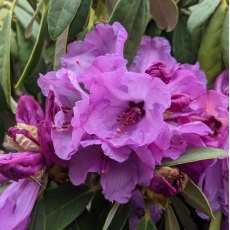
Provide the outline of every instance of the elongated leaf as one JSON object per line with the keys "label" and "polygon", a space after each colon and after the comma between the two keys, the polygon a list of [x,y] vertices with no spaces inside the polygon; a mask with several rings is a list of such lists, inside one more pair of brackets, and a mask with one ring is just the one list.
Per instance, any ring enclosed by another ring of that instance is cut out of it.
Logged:
{"label": "elongated leaf", "polygon": [[70,37],[75,36],[82,31],[82,30],[86,24],[88,20],[89,16],[90,8],[92,0],[82,0],[81,4],[76,14],[75,15],[73,20],[70,25],[69,35]]}
{"label": "elongated leaf", "polygon": [[73,19],[80,5],[81,1],[82,0],[61,0],[57,1],[55,0],[51,0],[50,3],[47,20],[48,24],[48,30],[50,35],[53,40],[56,40],[63,32]]}
{"label": "elongated leaf", "polygon": [[129,204],[122,204],[124,205],[120,205],[117,210],[109,226],[108,225],[108,230],[112,230],[123,229],[125,225],[126,221],[127,223],[129,208]]}
{"label": "elongated leaf", "polygon": [[56,70],[60,67],[60,59],[62,55],[66,52],[66,48],[68,36],[69,26],[67,26],[67,27],[63,32],[58,38],[56,41],[55,47],[55,51],[54,60],[53,69]]}
{"label": "elongated leaf", "polygon": [[103,227],[103,230],[107,230],[113,219],[119,207],[119,204],[117,203],[115,203],[109,213],[106,219],[105,223]]}
{"label": "elongated leaf", "polygon": [[3,109],[10,108],[11,84],[10,86],[10,46],[11,30],[12,10],[1,9],[0,13],[3,18],[3,23],[2,28],[0,31],[0,54],[1,52],[0,59],[0,109]]}
{"label": "elongated leaf", "polygon": [[84,211],[86,206],[89,202],[93,194],[85,187],[81,186],[77,187],[72,185],[64,185],[53,189],[48,190],[44,195],[46,215],[46,225],[47,229],[52,230],[62,230],[70,224]]}
{"label": "elongated leaf", "polygon": [[208,80],[208,84],[210,87],[212,83],[217,75],[223,70],[224,66],[222,54],[221,49],[221,36],[223,27],[224,19],[226,14],[227,8],[227,3],[224,1],[222,1],[221,4],[214,13],[208,25],[204,35],[202,39],[201,44],[198,55],[198,60],[200,63],[201,67],[205,72]]}
{"label": "elongated leaf", "polygon": [[220,210],[214,213],[214,215],[215,219],[212,219],[210,223],[209,230],[217,230],[221,229],[221,223],[222,211]]}
{"label": "elongated leaf", "polygon": [[37,201],[32,213],[32,217],[29,230],[45,230],[46,228],[45,215],[45,211],[44,200],[42,199],[40,199]]}
{"label": "elongated leaf", "polygon": [[165,30],[168,32],[173,30],[176,26],[178,19],[178,9],[176,3],[172,0],[150,0],[150,12],[153,18],[160,29]]}
{"label": "elongated leaf", "polygon": [[75,220],[66,228],[63,230],[92,230],[94,229],[92,224],[92,220],[90,218],[89,212],[86,210]]}
{"label": "elongated leaf", "polygon": [[[34,15],[27,12],[29,11],[27,11],[23,8],[17,5],[15,8],[14,13],[21,26],[25,29],[27,27],[31,20],[33,16]],[[35,40],[36,42],[37,37],[39,33],[39,25],[37,21],[34,21],[33,26],[33,28],[31,32],[31,36],[34,42]]]}
{"label": "elongated leaf", "polygon": [[197,210],[202,212],[212,218],[214,217],[209,203],[206,197],[198,187],[189,179],[189,180],[185,189],[181,194],[185,201],[187,203],[191,206]]}
{"label": "elongated leaf", "polygon": [[221,149],[208,147],[196,147],[192,148],[188,148],[186,151],[179,159],[175,160],[164,160],[162,166],[172,166],[186,163],[199,161],[202,160],[212,159],[217,158],[228,155],[228,153]]}
{"label": "elongated leaf", "polygon": [[185,229],[194,230],[199,230],[193,221],[191,215],[190,217],[190,212],[189,210],[183,202],[178,197],[174,196],[170,198],[171,201],[174,209],[180,221],[184,227]]}
{"label": "elongated leaf", "polygon": [[190,7],[191,14],[188,20],[188,30],[192,33],[194,30],[195,29],[201,26],[213,13],[219,4],[220,2],[220,0],[202,0],[204,1],[199,1],[199,3],[195,5]]}
{"label": "elongated leaf", "polygon": [[114,23],[115,21],[119,21],[126,29],[128,33],[129,36],[126,44],[125,51],[125,57],[129,60],[129,64],[132,61],[137,51],[139,43],[147,25],[149,17],[149,1],[147,0],[119,0],[116,5],[109,21],[110,24]]}
{"label": "elongated leaf", "polygon": [[221,43],[223,54],[224,61],[226,68],[230,69],[229,68],[229,10],[228,10],[225,17],[224,22],[222,36]]}
{"label": "elongated leaf", "polygon": [[140,221],[137,226],[136,229],[137,230],[157,230],[157,228],[155,224],[154,223],[151,218],[146,218],[146,216],[144,216]]}
{"label": "elongated leaf", "polygon": [[176,217],[173,209],[170,204],[168,204],[166,209],[165,212],[165,226],[167,230],[180,230],[180,228]]}
{"label": "elongated leaf", "polygon": [[43,14],[42,18],[41,23],[39,34],[36,42],[33,48],[32,52],[25,68],[20,78],[15,87],[17,88],[21,86],[24,82],[26,78],[30,76],[33,72],[33,71],[39,60],[42,53],[43,45],[44,47],[44,42],[47,31],[47,25],[46,21],[47,15],[47,10],[45,4],[44,5],[43,10]]}
{"label": "elongated leaf", "polygon": [[192,40],[191,36],[187,30],[187,26],[183,19],[184,18],[179,18],[179,20],[173,34],[173,38],[172,42],[173,52],[174,57],[176,58],[178,62],[183,63],[189,63],[193,64],[195,61],[196,60],[196,56],[193,50],[192,44]]}

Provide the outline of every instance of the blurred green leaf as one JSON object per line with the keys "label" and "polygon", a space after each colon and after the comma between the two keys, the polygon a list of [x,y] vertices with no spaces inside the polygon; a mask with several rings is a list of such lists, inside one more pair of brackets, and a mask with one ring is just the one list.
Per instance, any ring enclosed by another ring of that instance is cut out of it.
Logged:
{"label": "blurred green leaf", "polygon": [[16,59],[18,58],[18,49],[19,51],[16,37],[16,32],[15,34],[14,30],[11,29],[11,33],[10,44],[11,49],[10,51],[13,58]]}
{"label": "blurred green leaf", "polygon": [[222,35],[221,44],[223,53],[223,57],[226,68],[230,69],[229,68],[229,10],[228,10],[225,17],[224,22]]}
{"label": "blurred green leaf", "polygon": [[144,33],[145,30],[149,19],[149,1],[147,0],[119,0],[116,5],[110,18],[109,23],[112,24],[117,21],[121,23],[126,29],[128,33],[128,39],[126,43],[125,52],[125,56],[129,61],[130,64],[136,54],[141,38]]}
{"label": "blurred green leaf", "polygon": [[188,148],[184,154],[180,156],[180,158],[176,160],[164,160],[162,164],[162,166],[172,166],[186,163],[199,161],[202,160],[212,159],[217,158],[228,155],[228,153],[221,149],[209,147],[194,147],[192,148]]}
{"label": "blurred green leaf", "polygon": [[185,201],[187,203],[191,206],[197,210],[202,212],[212,218],[214,217],[212,211],[211,207],[206,197],[202,192],[198,186],[196,185],[189,179],[189,180],[184,190],[181,194]]}
{"label": "blurred green leaf", "polygon": [[56,70],[60,67],[60,61],[61,57],[65,52],[66,54],[66,49],[68,36],[69,26],[67,26],[67,27],[63,32],[57,39],[55,45],[55,52],[53,65],[53,69]]}
{"label": "blurred green leaf", "polygon": [[77,12],[74,17],[74,18],[70,25],[69,34],[70,37],[76,36],[79,32],[80,33],[86,24],[88,20],[91,4],[92,0],[82,0],[81,4]]}
{"label": "blurred green leaf", "polygon": [[82,0],[61,0],[57,1],[55,0],[51,0],[48,12],[47,20],[48,24],[48,30],[50,35],[53,40],[56,40],[63,32],[73,19],[80,5],[81,1]]}
{"label": "blurred green leaf", "polygon": [[174,57],[176,58],[178,62],[183,63],[189,63],[193,64],[195,62],[196,58],[195,54],[192,48],[192,40],[191,36],[187,30],[187,26],[182,17],[179,18],[179,19],[176,27],[173,34],[173,38],[172,42],[173,52]]}
{"label": "blurred green leaf", "polygon": [[150,0],[150,12],[157,25],[160,29],[165,30],[168,32],[172,31],[176,26],[178,19],[178,9],[176,3],[172,0]]}
{"label": "blurred green leaf", "polygon": [[29,230],[44,230],[46,229],[45,214],[45,210],[44,201],[41,197],[41,199],[38,199],[33,209],[32,215],[31,215],[32,217]]}
{"label": "blurred green leaf", "polygon": [[93,193],[89,191],[87,187],[83,186],[78,187],[68,184],[67,185],[63,185],[53,189],[47,190],[44,195],[46,215],[46,225],[47,229],[52,230],[62,230],[70,224],[84,211],[86,206],[92,198]]}
{"label": "blurred green leaf", "polygon": [[221,210],[220,210],[214,213],[214,215],[215,219],[212,219],[210,223],[209,230],[217,230],[221,229],[222,212]]}
{"label": "blurred green leaf", "polygon": [[157,230],[157,227],[156,226],[150,217],[148,219],[145,215],[140,221],[137,226],[136,229],[137,230]]}
{"label": "blurred green leaf", "polygon": [[11,87],[10,80],[10,48],[11,30],[12,10],[2,9],[1,8],[0,13],[0,14],[3,19],[3,25],[0,31],[0,54],[1,52],[0,59],[0,99],[1,97],[0,104],[0,109],[5,109],[10,108]]}
{"label": "blurred green leaf", "polygon": [[213,13],[219,4],[220,2],[220,0],[202,0],[204,1],[199,1],[199,3],[189,8],[191,12],[190,16],[188,20],[188,30],[192,33],[194,30],[195,29],[201,26]]}
{"label": "blurred green leaf", "polygon": [[92,219],[91,221],[89,213],[86,209],[82,214],[67,227],[63,230],[92,230],[94,229],[92,223]]}
{"label": "blurred green leaf", "polygon": [[185,229],[194,230],[198,230],[197,226],[196,226],[191,217],[190,212],[186,205],[176,196],[172,196],[170,199],[172,203],[172,205],[180,221],[184,227]]}
{"label": "blurred green leaf", "polygon": [[33,73],[34,69],[38,62],[42,53],[42,51],[44,44],[45,38],[47,31],[47,22],[46,24],[47,10],[45,4],[43,6],[43,10],[41,24],[39,34],[36,42],[33,48],[32,52],[24,70],[17,83],[15,87],[17,88],[21,86],[28,77]]}
{"label": "blurred green leaf", "polygon": [[159,36],[161,34],[162,30],[159,28],[158,27],[154,21],[152,19],[148,24],[146,29],[145,34],[152,37],[157,36]]}
{"label": "blurred green leaf", "polygon": [[222,71],[224,67],[223,58],[221,50],[221,38],[224,20],[226,13],[228,7],[226,2],[222,1],[220,5],[216,10],[212,16],[202,39],[201,44],[198,55],[198,60],[200,63],[201,67],[205,72],[208,80],[208,84],[210,87],[216,76]]}
{"label": "blurred green leaf", "polygon": [[170,204],[168,204],[165,211],[165,228],[168,230],[180,230],[180,228],[176,217],[173,209]]}
{"label": "blurred green leaf", "polygon": [[6,182],[8,183],[0,184],[0,195],[10,184],[10,182]]}
{"label": "blurred green leaf", "polygon": [[103,227],[103,230],[112,230],[123,229],[125,225],[128,218],[129,204],[124,204],[118,205],[120,204],[115,203],[109,212],[106,219],[105,223]]}
{"label": "blurred green leaf", "polygon": [[197,4],[199,0],[180,0],[179,2],[179,6],[182,8],[186,8],[191,6]]}
{"label": "blurred green leaf", "polygon": [[[29,13],[23,8],[19,6],[21,5],[17,5],[15,8],[14,13],[21,26],[25,29],[28,25],[30,23],[31,19],[33,16],[34,15]],[[32,36],[33,41],[36,41],[37,37],[39,33],[39,25],[37,21],[34,21],[33,25],[33,29],[31,33],[31,38]]]}

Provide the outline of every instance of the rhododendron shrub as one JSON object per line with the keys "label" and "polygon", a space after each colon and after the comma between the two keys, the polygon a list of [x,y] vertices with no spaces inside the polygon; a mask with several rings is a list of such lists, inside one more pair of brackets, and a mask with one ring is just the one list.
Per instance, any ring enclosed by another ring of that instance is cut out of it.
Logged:
{"label": "rhododendron shrub", "polygon": [[[228,143],[229,129],[228,96],[228,57],[226,53],[227,1],[210,3],[211,13],[200,3],[168,0],[163,3],[154,0],[134,1],[58,1],[50,0],[37,3],[17,1],[10,3],[3,1],[3,7],[6,12],[1,36],[10,35],[6,24],[9,16],[16,15],[17,40],[12,39],[12,60],[19,59],[19,66],[11,62],[16,84],[9,99],[3,83],[0,79],[0,92],[3,97],[0,108],[5,110],[3,116],[7,129],[2,146],[3,150],[0,155],[0,230],[52,229],[104,229],[207,229],[227,229],[229,221],[229,180]],[[22,44],[29,46],[22,33],[23,20],[19,10],[25,11],[31,19],[25,31],[25,36],[35,42],[33,50],[28,56],[28,62],[23,64],[22,56],[26,49]],[[222,21],[223,32],[209,35],[210,31],[216,31],[214,20]],[[195,30],[198,31],[200,24],[208,28],[199,34],[200,44],[194,42]],[[201,11],[208,12],[210,19],[193,19]],[[212,45],[214,40],[220,43],[223,56]],[[15,122],[7,123],[7,114],[15,113]],[[36,38],[36,30],[40,25],[40,31]],[[17,67],[22,73],[17,77]],[[201,20],[198,27],[196,20]]]}

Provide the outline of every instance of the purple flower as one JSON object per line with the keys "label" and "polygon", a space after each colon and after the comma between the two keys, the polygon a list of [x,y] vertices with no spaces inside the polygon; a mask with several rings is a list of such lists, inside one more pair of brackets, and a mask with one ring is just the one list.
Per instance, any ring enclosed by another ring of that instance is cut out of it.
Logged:
{"label": "purple flower", "polygon": [[28,228],[30,220],[30,215],[35,203],[40,189],[40,185],[36,182],[30,179],[23,179],[18,182],[14,182],[1,193],[0,198],[0,221],[1,223],[0,228],[6,230],[24,230]]}
{"label": "purple flower", "polygon": [[222,93],[223,95],[228,96],[229,94],[229,76],[228,76],[229,74],[227,70],[224,70],[216,79],[214,83],[214,90],[218,92],[218,93]]}
{"label": "purple flower", "polygon": [[117,55],[119,56],[123,56],[123,52],[124,44],[127,38],[127,33],[123,27],[117,22],[112,25],[100,24],[96,25],[95,29],[91,32],[86,35],[84,41],[77,41],[72,43],[68,45],[67,52],[61,59],[62,66],[71,70],[78,74],[85,72],[85,70],[91,66],[97,57],[102,56],[109,54]]}
{"label": "purple flower", "polygon": [[153,170],[155,166],[153,156],[152,158],[150,153],[147,158],[146,156],[141,159],[141,152],[144,156],[142,149],[137,149],[135,152],[128,148],[116,148],[110,146],[104,142],[97,140],[82,141],[81,143],[84,147],[79,150],[76,154],[74,154],[70,161],[69,169],[69,173],[70,179],[73,184],[78,185],[85,182],[86,177],[88,172],[93,172],[97,173],[101,175],[101,184],[105,198],[111,201],[116,201],[120,203],[124,203],[128,202],[136,185],[141,185],[148,186],[153,175]]}
{"label": "purple flower", "polygon": [[154,79],[145,74],[141,74],[118,71],[116,72],[105,73],[100,76],[91,87],[91,91],[88,101],[88,105],[83,107],[82,111],[78,109],[74,115],[75,116],[79,117],[82,129],[83,128],[87,134],[93,134],[106,141],[117,148],[125,145],[142,146],[154,142],[160,134],[161,130],[165,125],[163,121],[162,113],[169,107],[170,103],[169,95],[166,87],[163,82],[156,78]]}

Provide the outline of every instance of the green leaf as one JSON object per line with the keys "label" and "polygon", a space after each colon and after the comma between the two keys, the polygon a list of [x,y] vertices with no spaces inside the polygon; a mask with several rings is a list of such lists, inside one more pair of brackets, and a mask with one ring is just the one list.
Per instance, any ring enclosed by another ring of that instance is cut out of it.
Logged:
{"label": "green leaf", "polygon": [[145,33],[145,34],[152,37],[159,36],[161,34],[162,30],[157,27],[156,23],[152,20],[148,23]]}
{"label": "green leaf", "polygon": [[220,210],[214,213],[214,215],[215,219],[212,219],[210,223],[209,230],[217,230],[221,229],[222,211]]}
{"label": "green leaf", "polygon": [[199,3],[189,8],[191,12],[190,16],[188,20],[188,30],[192,33],[194,30],[195,29],[201,26],[213,13],[219,4],[220,2],[220,0],[202,0],[204,1],[199,1]]}
{"label": "green leaf", "polygon": [[207,27],[201,42],[201,44],[198,55],[198,60],[200,63],[201,67],[205,72],[208,80],[208,84],[210,87],[212,83],[217,75],[222,71],[224,67],[223,58],[221,50],[221,38],[224,20],[226,14],[227,8],[228,7],[226,2],[222,0],[221,4],[216,10],[212,16]]}
{"label": "green leaf", "polygon": [[52,39],[55,40],[60,36],[73,19],[80,5],[81,1],[82,0],[61,0],[57,1],[55,0],[51,0],[48,12],[47,20],[49,33]]}
{"label": "green leaf", "polygon": [[160,29],[165,30],[168,32],[172,31],[176,26],[178,19],[178,9],[176,3],[172,0],[150,0],[150,12],[153,18]]}
{"label": "green leaf", "polygon": [[140,220],[140,221],[137,226],[136,229],[137,230],[157,230],[157,228],[153,221],[152,220],[152,219],[145,216]]}
{"label": "green leaf", "polygon": [[44,195],[46,215],[46,225],[47,229],[52,230],[62,230],[66,227],[78,217],[84,211],[86,206],[89,202],[92,197],[93,193],[88,190],[87,187],[81,186],[77,187],[69,184],[61,186],[56,188],[48,190]]}
{"label": "green leaf", "polygon": [[229,68],[229,10],[228,10],[225,17],[224,22],[222,35],[221,44],[223,53],[223,57],[226,68],[230,69]]}
{"label": "green leaf", "polygon": [[193,64],[195,62],[196,58],[196,56],[193,50],[192,45],[192,39],[190,34],[187,30],[187,26],[182,17],[179,18],[179,19],[176,27],[173,34],[173,38],[172,42],[173,52],[174,57],[176,58],[178,62],[183,63],[189,63]]}
{"label": "green leaf", "polygon": [[120,205],[116,203],[115,203],[109,212],[105,221],[105,223],[103,227],[103,230],[112,230],[123,229],[128,218],[129,204],[126,204]]}
{"label": "green leaf", "polygon": [[43,199],[39,199],[36,203],[33,209],[32,216],[32,217],[29,230],[44,230],[46,229],[45,214],[45,210],[44,201]]}
{"label": "green leaf", "polygon": [[88,20],[89,16],[90,9],[92,0],[82,0],[81,4],[76,14],[75,15],[73,20],[70,25],[69,36],[71,37],[75,36],[82,31]]}
{"label": "green leaf", "polygon": [[47,31],[47,22],[46,24],[47,10],[45,4],[43,6],[43,11],[40,29],[39,34],[37,38],[37,40],[34,46],[31,54],[26,66],[15,87],[17,88],[21,86],[28,77],[32,74],[34,69],[38,62],[42,53],[42,51],[44,44],[45,38]]}
{"label": "green leaf", "polygon": [[185,229],[194,230],[198,230],[197,226],[196,226],[191,217],[190,212],[186,205],[176,196],[174,196],[170,198],[173,207],[180,221],[184,227]]}
{"label": "green leaf", "polygon": [[170,204],[168,204],[165,211],[165,228],[168,230],[180,230],[180,229],[177,219],[173,210],[173,209]]}
{"label": "green leaf", "polygon": [[0,187],[0,195],[10,184],[10,182],[6,182],[8,183],[1,184]]}
{"label": "green leaf", "polygon": [[68,36],[69,26],[67,26],[67,27],[63,32],[58,38],[56,41],[55,46],[55,52],[53,65],[53,69],[56,70],[60,67],[60,61],[61,57],[66,51],[67,42]]}
{"label": "green leaf", "polygon": [[94,229],[92,223],[92,219],[91,221],[89,213],[86,209],[82,214],[67,227],[63,230],[92,230]]}
{"label": "green leaf", "polygon": [[11,30],[12,10],[1,9],[0,14],[1,15],[3,19],[3,23],[2,27],[0,31],[0,54],[1,52],[0,59],[0,99],[1,97],[0,104],[0,109],[3,109],[10,108],[11,87],[10,80],[10,48]]}
{"label": "green leaf", "polygon": [[136,54],[141,38],[144,32],[148,22],[149,18],[149,1],[147,0],[119,0],[116,5],[114,9],[110,19],[109,22],[111,24],[117,21],[121,23],[126,29],[128,33],[128,39],[126,43],[125,52],[125,56],[129,61],[130,64]]}
{"label": "green leaf", "polygon": [[188,148],[186,151],[179,159],[175,160],[164,160],[162,166],[172,166],[182,164],[199,161],[201,160],[205,160],[217,158],[228,155],[228,153],[221,149],[209,147],[194,147],[192,148]]}
{"label": "green leaf", "polygon": [[115,203],[109,213],[106,219],[105,223],[103,227],[103,230],[107,230],[115,215],[119,207],[119,204],[117,203]]}
{"label": "green leaf", "polygon": [[212,218],[214,217],[209,203],[206,197],[202,192],[198,186],[196,186],[189,178],[189,180],[184,190],[181,194],[185,201],[187,203],[191,206],[197,210],[202,212]]}
{"label": "green leaf", "polygon": [[[15,8],[14,13],[21,26],[25,29],[27,27],[31,20],[33,16],[33,14],[31,14],[23,8],[18,5]],[[37,37],[37,36],[39,33],[39,25],[37,21],[34,21],[33,26],[33,28],[31,34],[31,38],[34,40],[32,41],[36,41]]]}

